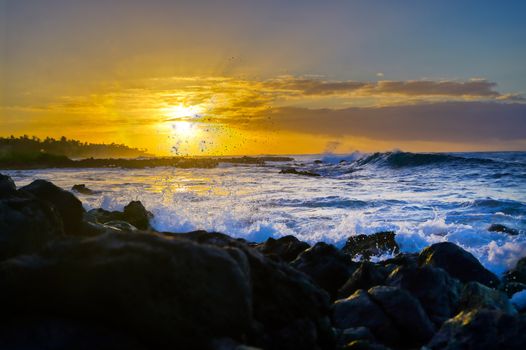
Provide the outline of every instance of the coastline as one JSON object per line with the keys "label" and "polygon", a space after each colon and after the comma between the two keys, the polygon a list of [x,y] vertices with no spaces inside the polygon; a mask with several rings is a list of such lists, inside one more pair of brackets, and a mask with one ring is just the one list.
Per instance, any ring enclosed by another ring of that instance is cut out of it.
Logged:
{"label": "coastline", "polygon": [[[19,189],[8,176],[0,176],[0,210],[2,300],[6,300],[4,321],[0,334],[3,343],[33,348],[58,344],[64,348],[79,348],[80,344],[94,348],[106,348],[110,344],[126,349],[167,348],[181,346],[198,349],[246,349],[250,347],[265,349],[410,349],[425,346],[430,349],[452,349],[458,347],[520,349],[526,341],[526,305],[519,300],[526,291],[526,258],[521,259],[516,268],[508,272],[500,279],[481,265],[474,256],[452,243],[436,243],[416,254],[398,253],[394,258],[376,262],[356,261],[359,256],[370,257],[397,250],[393,232],[382,232],[367,236],[352,236],[341,250],[322,242],[310,245],[291,236],[255,243],[218,233],[199,231],[184,233],[156,232],[149,225],[152,216],[140,202],[132,202],[121,212],[96,209],[85,212],[80,201],[73,194],[41,179]],[[45,334],[54,333],[54,338],[44,336],[28,339],[27,334]]]}

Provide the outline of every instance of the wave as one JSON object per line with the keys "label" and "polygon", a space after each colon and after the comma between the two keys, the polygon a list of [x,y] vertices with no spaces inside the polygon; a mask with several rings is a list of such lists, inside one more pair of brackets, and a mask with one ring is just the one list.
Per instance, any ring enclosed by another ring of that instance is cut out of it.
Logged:
{"label": "wave", "polygon": [[464,165],[476,164],[480,165],[485,164],[494,164],[498,161],[482,158],[473,158],[441,153],[422,153],[400,152],[387,152],[383,153],[377,152],[378,153],[371,154],[356,160],[353,165],[358,166],[376,165],[387,166],[394,168],[414,167],[419,166],[439,165],[444,163],[453,164],[466,164]]}

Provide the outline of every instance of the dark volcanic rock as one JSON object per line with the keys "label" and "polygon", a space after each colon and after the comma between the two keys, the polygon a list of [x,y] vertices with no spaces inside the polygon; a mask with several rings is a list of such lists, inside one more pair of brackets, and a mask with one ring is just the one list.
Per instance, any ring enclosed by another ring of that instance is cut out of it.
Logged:
{"label": "dark volcanic rock", "polygon": [[223,234],[203,231],[197,231],[179,235],[180,236],[204,244],[213,245],[229,249],[233,247],[242,251],[248,262],[250,269],[251,282],[253,294],[253,317],[260,326],[260,333],[254,336],[255,341],[251,344],[267,349],[322,349],[331,348],[334,341],[329,319],[330,307],[328,294],[310,282],[309,278],[291,267],[285,263],[268,259],[256,250],[250,247],[241,240],[235,239]]}
{"label": "dark volcanic rock", "polygon": [[50,204],[32,196],[22,197],[24,196],[0,199],[0,261],[20,254],[30,254],[37,251],[50,241],[64,235],[61,217]]}
{"label": "dark volcanic rock", "polygon": [[266,242],[257,246],[258,250],[265,255],[272,256],[276,256],[285,261],[290,262],[297,258],[298,255],[310,247],[308,243],[300,241],[295,236],[289,235],[276,239],[268,238]]}
{"label": "dark volcanic rock", "polygon": [[299,171],[294,168],[288,168],[286,169],[282,169],[280,172],[280,174],[291,174],[307,176],[315,177],[319,177],[321,175],[319,174],[307,171]]}
{"label": "dark volcanic rock", "polygon": [[333,305],[333,312],[332,316],[333,324],[336,328],[345,329],[359,327],[366,327],[371,330],[376,337],[381,341],[388,344],[395,344],[399,343],[401,335],[395,327],[392,320],[388,317],[379,305],[373,301],[368,293],[364,290],[358,290],[348,298],[336,301]]}
{"label": "dark volcanic rock", "polygon": [[115,211],[110,211],[100,208],[95,208],[97,209],[92,209],[88,211],[85,218],[87,221],[100,223],[104,224],[111,221],[124,221],[124,216],[123,212]]}
{"label": "dark volcanic rock", "polygon": [[519,233],[519,231],[515,229],[507,227],[507,226],[500,224],[493,224],[488,227],[488,231],[493,232],[498,232],[505,233],[511,235],[518,235]]}
{"label": "dark volcanic rock", "polygon": [[131,201],[128,205],[124,207],[124,214],[123,216],[124,220],[136,227],[144,230],[149,228],[149,221],[154,215],[148,212],[140,201]]}
{"label": "dark volcanic rock", "polygon": [[443,268],[447,272],[453,277],[458,279],[462,282],[466,282],[475,281],[491,287],[497,287],[500,282],[496,275],[484,268],[476,258],[470,253],[450,242],[440,242],[432,245],[424,249],[419,256],[419,262],[420,266],[431,266]]}
{"label": "dark volcanic rock", "polygon": [[386,280],[387,285],[399,287],[405,289],[418,299],[432,321],[438,326],[454,315],[458,306],[462,286],[459,281],[451,277],[442,269],[428,266],[422,267],[401,267],[393,271]]}
{"label": "dark volcanic rock", "polygon": [[87,239],[73,238],[55,243],[39,255],[22,257],[0,263],[0,298],[2,302],[2,318],[6,320],[27,315],[49,315],[87,322],[122,331],[135,336],[150,348],[205,348],[206,342],[216,337],[221,336],[243,339],[252,329],[252,295],[248,267],[239,250],[232,248],[228,251],[207,245],[199,245],[183,239],[173,239],[149,233],[109,234]]}
{"label": "dark volcanic rock", "polygon": [[399,247],[395,240],[395,233],[390,231],[388,232],[380,232],[370,235],[365,235],[363,234],[349,237],[345,245],[341,250],[353,258],[360,256],[365,260],[369,260],[371,256],[379,256],[386,253],[393,253],[395,254],[399,252]]}
{"label": "dark volcanic rock", "polygon": [[401,344],[408,346],[415,346],[422,345],[431,339],[434,333],[434,326],[428,317],[418,300],[405,290],[397,287],[378,286],[370,289],[368,292],[372,300],[376,302],[388,316],[402,335]]}
{"label": "dark volcanic rock", "polygon": [[82,204],[74,195],[56,186],[52,183],[44,180],[35,180],[30,184],[21,188],[20,191],[30,193],[36,197],[52,204],[60,215],[64,225],[64,231],[69,235],[77,234],[80,229],[84,211]]}
{"label": "dark volcanic rock", "polygon": [[0,175],[0,198],[14,195],[16,192],[16,186],[13,180],[8,176],[1,174]]}
{"label": "dark volcanic rock", "polygon": [[377,286],[383,284],[387,276],[387,269],[382,266],[368,262],[363,262],[347,281],[340,289],[338,292],[339,298],[345,298],[351,295],[360,288],[366,290],[372,287]]}
{"label": "dark volcanic rock", "polygon": [[321,242],[319,242],[299,255],[298,258],[291,263],[292,266],[310,276],[319,286],[327,291],[333,299],[336,298],[338,291],[349,278],[357,268],[358,264],[352,261],[350,257],[344,254],[332,245]]}
{"label": "dark volcanic rock", "polygon": [[476,309],[480,309],[499,310],[511,314],[515,314],[516,310],[511,304],[507,296],[501,291],[489,288],[477,282],[468,282],[463,288],[459,305],[460,310],[468,311]]}
{"label": "dark volcanic rock", "polygon": [[526,316],[510,315],[501,311],[495,310],[478,309],[468,312],[462,312],[454,318],[447,321],[435,335],[427,346],[433,350],[446,350],[469,349],[486,350],[495,349],[518,350],[524,349],[526,342]]}
{"label": "dark volcanic rock", "polygon": [[91,195],[95,193],[96,192],[92,190],[88,188],[87,188],[85,184],[75,184],[72,188],[71,190],[82,194]]}

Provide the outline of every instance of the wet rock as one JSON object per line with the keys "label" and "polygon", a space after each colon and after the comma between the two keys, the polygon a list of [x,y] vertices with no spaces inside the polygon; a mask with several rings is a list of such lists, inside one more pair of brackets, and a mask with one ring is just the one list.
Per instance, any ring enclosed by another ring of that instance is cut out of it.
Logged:
{"label": "wet rock", "polygon": [[338,292],[339,298],[345,298],[351,295],[359,289],[367,290],[375,286],[382,285],[387,277],[387,269],[382,266],[368,262],[363,262],[347,281],[340,289]]}
{"label": "wet rock", "polygon": [[378,264],[385,267],[390,273],[399,267],[418,267],[418,253],[398,253],[395,257],[391,258],[378,262]]}
{"label": "wet rock", "polygon": [[337,345],[341,347],[345,346],[351,342],[356,340],[360,340],[375,341],[374,335],[372,333],[368,328],[364,327],[356,327],[354,328],[350,328],[341,330],[337,329],[336,340],[337,338]]}
{"label": "wet rock", "polygon": [[519,233],[519,231],[515,229],[507,227],[507,226],[500,224],[493,224],[488,227],[488,231],[493,232],[498,232],[505,233],[511,235],[518,235]]}
{"label": "wet rock", "polygon": [[85,184],[77,184],[73,185],[71,190],[82,194],[89,195],[95,194],[96,192],[88,188],[87,188]]}
{"label": "wet rock", "polygon": [[412,295],[418,299],[431,320],[438,326],[455,314],[459,303],[462,285],[459,281],[451,277],[442,269],[429,266],[423,267],[399,267],[390,274],[386,281],[387,285],[399,287],[409,291]]}
{"label": "wet rock", "polygon": [[11,177],[1,174],[0,175],[0,198],[7,197],[14,195],[16,192],[16,186],[14,182],[11,178]]}
{"label": "wet rock", "polygon": [[286,169],[282,169],[280,172],[280,174],[291,174],[298,175],[315,177],[319,177],[321,175],[316,173],[308,171],[299,171],[294,168],[288,168]]}
{"label": "wet rock", "polygon": [[384,346],[385,345],[380,344],[367,340],[354,340],[342,348],[345,350],[388,350],[390,349]]}
{"label": "wet rock", "polygon": [[316,284],[325,290],[330,294],[332,299],[336,298],[338,291],[354,272],[359,265],[352,261],[350,257],[344,254],[332,245],[321,242],[319,242],[299,255],[298,258],[291,263],[292,266],[306,274],[312,278]]}
{"label": "wet rock", "polygon": [[526,284],[518,282],[503,282],[499,288],[499,290],[500,290],[505,293],[508,297],[510,297],[514,294],[523,290],[526,290]]}
{"label": "wet rock", "polygon": [[371,330],[377,339],[384,343],[391,344],[395,344],[399,343],[401,336],[390,318],[385,313],[379,305],[373,301],[368,293],[364,290],[357,290],[354,294],[347,298],[338,300],[333,304],[333,310],[332,317],[333,325],[337,328],[344,329],[360,327],[366,327]]}
{"label": "wet rock", "polygon": [[135,232],[139,230],[136,227],[129,223],[125,221],[122,221],[117,220],[113,221],[110,221],[104,224],[106,226],[117,229],[124,232]]}
{"label": "wet rock", "polygon": [[505,283],[517,282],[521,283],[526,284],[526,257],[524,257],[519,260],[514,268],[504,274],[503,279]]}
{"label": "wet rock", "polygon": [[204,348],[207,341],[221,336],[241,340],[252,330],[252,292],[250,287],[249,272],[240,260],[233,258],[236,249],[225,250],[207,245],[199,245],[184,239],[172,239],[157,234],[140,232],[133,234],[107,234],[92,238],[71,238],[52,244],[39,255],[21,257],[3,262],[0,266],[0,296],[3,319],[39,314],[66,317],[75,321],[92,323],[134,335],[149,348]]}
{"label": "wet rock", "polygon": [[405,290],[398,287],[378,286],[370,289],[368,292],[372,300],[377,303],[392,321],[402,336],[401,340],[401,345],[408,346],[417,346],[425,344],[434,334],[434,326],[428,317],[418,300]]}
{"label": "wet rock", "polygon": [[82,204],[73,194],[58,187],[49,181],[41,180],[35,180],[30,184],[21,188],[19,190],[28,193],[29,193],[40,199],[48,202],[52,204],[62,218],[65,233],[71,235],[78,234],[80,229],[84,211]]}
{"label": "wet rock", "polygon": [[517,312],[510,302],[507,296],[501,291],[489,288],[477,282],[470,282],[465,284],[462,292],[459,304],[459,310],[469,311],[476,309],[480,309],[499,310],[510,314],[514,314]]}
{"label": "wet rock", "polygon": [[453,277],[458,279],[463,283],[475,281],[491,287],[497,287],[500,282],[496,275],[484,268],[476,258],[470,253],[450,242],[440,242],[432,245],[424,249],[419,256],[419,262],[420,266],[432,266],[442,268]]}
{"label": "wet rock", "polygon": [[500,349],[515,350],[524,349],[524,344],[526,344],[526,316],[511,315],[498,310],[477,309],[469,312],[462,312],[455,317],[445,322],[441,328],[435,335],[427,346],[431,350],[481,349]]}
{"label": "wet rock", "polygon": [[21,196],[0,199],[0,261],[20,254],[30,254],[39,250],[52,240],[64,236],[62,220],[56,209],[46,202],[34,197],[30,196],[25,197]]}
{"label": "wet rock", "polygon": [[110,211],[100,208],[98,208],[89,210],[85,216],[86,221],[104,224],[111,221],[117,221],[124,220],[124,216],[123,212],[115,211]]}
{"label": "wet rock", "polygon": [[289,235],[277,239],[269,238],[266,242],[262,244],[257,246],[258,250],[265,255],[270,256],[276,256],[285,261],[290,262],[297,258],[298,255],[310,247],[308,243],[300,241],[295,236]]}
{"label": "wet rock", "polygon": [[145,230],[149,228],[149,220],[153,217],[152,213],[148,212],[140,201],[133,201],[124,207],[123,219],[134,226],[140,229]]}
{"label": "wet rock", "polygon": [[355,236],[350,236],[342,250],[345,253],[349,255],[353,258],[360,256],[365,260],[369,260],[373,256],[379,256],[387,253],[394,254],[399,253],[399,247],[395,240],[395,233],[390,231],[386,232],[380,232],[370,235],[365,235],[363,234]]}

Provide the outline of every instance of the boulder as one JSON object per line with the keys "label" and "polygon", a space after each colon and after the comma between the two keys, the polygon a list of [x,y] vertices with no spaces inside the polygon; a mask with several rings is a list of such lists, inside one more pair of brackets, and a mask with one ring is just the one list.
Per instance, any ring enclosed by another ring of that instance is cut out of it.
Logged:
{"label": "boulder", "polygon": [[265,255],[270,256],[275,256],[283,260],[283,261],[290,262],[297,258],[298,255],[310,247],[308,243],[301,241],[292,235],[288,235],[277,239],[272,238],[268,238],[266,242],[257,246],[256,248]]}
{"label": "boulder", "polygon": [[526,316],[512,315],[498,310],[476,309],[475,310],[462,312],[455,317],[445,322],[426,347],[432,350],[482,349],[495,349],[518,350],[524,349],[524,344],[526,344]]}
{"label": "boulder", "polygon": [[1,174],[0,175],[0,198],[7,197],[14,195],[16,192],[16,186],[14,182],[11,178],[11,177]]}
{"label": "boulder", "polygon": [[134,226],[127,222],[126,221],[114,220],[115,221],[110,221],[104,224],[105,226],[117,229],[124,232],[135,232],[139,230]]}
{"label": "boulder", "polygon": [[387,269],[380,265],[374,264],[370,262],[363,262],[347,281],[340,289],[338,292],[338,296],[341,298],[345,298],[353,294],[359,289],[367,290],[375,286],[382,285],[387,277]]}
{"label": "boulder", "polygon": [[30,184],[21,188],[19,190],[28,193],[29,193],[42,200],[51,203],[62,218],[65,233],[71,235],[77,234],[80,230],[84,211],[82,204],[73,194],[58,187],[49,181],[41,180],[35,180]]}
{"label": "boulder", "polygon": [[442,268],[453,277],[458,279],[463,283],[475,281],[491,287],[497,287],[500,281],[496,275],[484,268],[476,258],[470,253],[450,242],[440,242],[432,245],[424,249],[419,256],[419,266],[432,266]]}
{"label": "boulder", "polygon": [[153,217],[152,213],[148,212],[140,201],[132,201],[124,207],[123,217],[124,221],[126,221],[132,225],[140,229],[145,230],[149,228],[149,220]]}
{"label": "boulder", "polygon": [[370,288],[368,292],[372,300],[377,303],[392,321],[402,336],[400,340],[402,346],[421,346],[431,339],[435,331],[434,326],[428,317],[418,300],[405,290],[397,287],[379,286]]}
{"label": "boulder", "polygon": [[21,254],[30,254],[38,251],[49,242],[64,235],[62,219],[54,207],[48,203],[31,196],[19,196],[8,198],[0,198],[0,261]]}
{"label": "boulder", "polygon": [[345,350],[388,350],[390,349],[384,346],[384,345],[373,342],[369,340],[354,340],[342,348]]}
{"label": "boulder", "polygon": [[207,245],[199,245],[188,240],[171,238],[151,233],[139,233],[132,234],[106,234],[92,238],[81,238],[73,237],[50,245],[38,255],[21,257],[0,263],[0,296],[3,320],[7,320],[32,315],[52,315],[121,331],[136,338],[148,348],[206,348],[210,340],[219,337],[228,337],[242,341],[252,330],[253,323],[252,293],[248,267],[245,260],[233,258],[236,253],[239,258],[243,254],[232,247],[230,251]]}
{"label": "boulder", "polygon": [[500,224],[492,224],[488,227],[488,231],[493,232],[498,232],[505,233],[509,235],[518,235],[519,233],[519,231],[515,229],[507,227],[507,226]]}
{"label": "boulder", "polygon": [[400,267],[393,271],[386,280],[386,284],[390,286],[400,287],[408,291],[418,299],[431,320],[438,326],[455,314],[459,303],[462,285],[459,281],[451,277],[443,269],[429,266],[423,267]]}
{"label": "boulder", "polygon": [[299,171],[294,168],[285,168],[287,169],[282,169],[280,172],[280,174],[291,174],[298,175],[315,177],[319,177],[321,175],[316,173],[308,171]]}
{"label": "boulder", "polygon": [[499,310],[506,313],[513,314],[517,312],[506,295],[501,291],[489,288],[477,282],[468,282],[463,288],[458,308],[459,310],[468,311],[476,309],[480,309]]}
{"label": "boulder", "polygon": [[336,337],[338,346],[343,347],[353,341],[360,340],[374,341],[375,337],[369,329],[365,327],[356,327],[352,328],[349,328],[341,330],[336,328]]}
{"label": "boulder", "polygon": [[345,253],[349,255],[353,258],[360,256],[363,260],[369,260],[373,256],[380,256],[387,253],[390,254],[395,254],[399,252],[399,247],[395,240],[395,233],[391,231],[386,232],[380,232],[370,235],[365,235],[363,234],[355,236],[350,236],[342,250]]}
{"label": "boulder", "polygon": [[290,265],[310,276],[316,284],[328,292],[333,299],[336,298],[338,291],[349,278],[357,268],[358,264],[352,261],[350,257],[344,254],[332,245],[321,242],[319,242],[299,255]]}
{"label": "boulder", "polygon": [[401,335],[391,320],[377,303],[372,300],[370,295],[364,290],[357,290],[354,294],[347,298],[338,300],[333,304],[332,313],[332,319],[334,327],[342,329],[361,327],[367,327],[375,336],[379,340],[383,343],[390,344],[399,344]]}
{"label": "boulder", "polygon": [[514,268],[504,274],[503,278],[504,282],[510,283],[511,282],[517,282],[521,283],[526,284],[526,257],[524,257],[519,260]]}
{"label": "boulder", "polygon": [[110,211],[100,208],[95,208],[97,209],[92,209],[87,212],[85,216],[85,220],[91,222],[97,223],[104,224],[111,221],[124,221],[124,213],[117,211]]}
{"label": "boulder", "polygon": [[89,195],[95,194],[96,192],[88,188],[87,188],[85,184],[77,184],[73,185],[71,190],[82,194]]}

